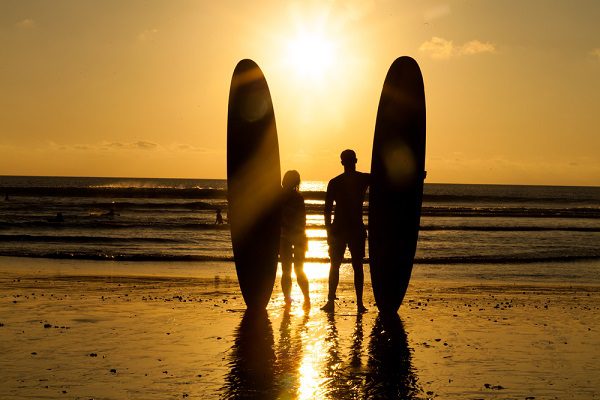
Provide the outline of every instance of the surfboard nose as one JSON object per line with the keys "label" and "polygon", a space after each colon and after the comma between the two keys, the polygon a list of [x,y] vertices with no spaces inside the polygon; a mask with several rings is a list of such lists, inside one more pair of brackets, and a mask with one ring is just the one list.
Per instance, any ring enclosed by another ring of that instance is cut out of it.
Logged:
{"label": "surfboard nose", "polygon": [[236,67],[233,74],[230,91],[230,98],[238,99],[229,103],[229,120],[237,118],[249,123],[257,122],[267,117],[272,109],[269,90],[260,67],[253,61],[249,59],[244,59],[239,62]]}

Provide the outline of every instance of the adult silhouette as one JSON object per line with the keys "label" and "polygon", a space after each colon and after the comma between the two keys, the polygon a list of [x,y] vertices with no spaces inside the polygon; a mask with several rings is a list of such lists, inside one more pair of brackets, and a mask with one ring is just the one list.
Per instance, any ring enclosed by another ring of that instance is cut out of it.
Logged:
{"label": "adult silhouette", "polygon": [[[329,248],[329,253],[331,262],[329,274],[328,301],[321,309],[327,312],[333,312],[335,307],[336,292],[339,281],[339,269],[341,265],[346,247],[350,249],[352,266],[354,271],[354,282],[358,313],[367,311],[362,301],[364,280],[363,261],[365,250],[366,230],[362,218],[363,203],[366,191],[369,185],[369,174],[356,171],[357,158],[355,151],[347,149],[342,152],[340,156],[344,172],[329,181],[326,194],[324,212]],[[335,214],[332,222],[332,210]]]}

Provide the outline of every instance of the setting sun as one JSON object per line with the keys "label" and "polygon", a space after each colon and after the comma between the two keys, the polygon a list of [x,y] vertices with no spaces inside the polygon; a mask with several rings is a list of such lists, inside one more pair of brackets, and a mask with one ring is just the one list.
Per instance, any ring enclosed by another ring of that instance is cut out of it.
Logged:
{"label": "setting sun", "polygon": [[296,74],[303,78],[319,79],[323,79],[327,73],[331,71],[336,55],[336,47],[333,41],[323,34],[318,32],[302,32],[287,42],[287,61]]}

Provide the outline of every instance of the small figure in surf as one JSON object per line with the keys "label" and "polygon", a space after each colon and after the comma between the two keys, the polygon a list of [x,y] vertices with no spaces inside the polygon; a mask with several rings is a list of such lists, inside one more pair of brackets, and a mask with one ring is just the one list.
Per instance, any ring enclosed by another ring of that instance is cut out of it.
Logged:
{"label": "small figure in surf", "polygon": [[304,296],[304,307],[310,307],[309,286],[308,280],[303,269],[305,254],[307,247],[307,238],[305,233],[306,219],[306,213],[304,200],[303,196],[299,193],[300,177],[299,173],[294,170],[285,172],[282,182],[282,214],[281,225],[280,256],[282,267],[282,274],[281,283],[286,305],[290,305],[292,301],[291,294],[292,280],[291,276],[292,262],[295,272],[298,284]]}
{"label": "small figure in surf", "polygon": [[[339,271],[347,245],[350,251],[352,265],[354,272],[354,282],[358,313],[367,312],[362,300],[364,283],[363,260],[365,253],[366,231],[362,218],[363,201],[369,184],[370,174],[356,171],[357,158],[354,150],[343,150],[340,156],[341,163],[344,167],[344,172],[329,181],[326,194],[324,212],[331,264],[329,273],[328,302],[320,309],[327,312],[333,312],[335,308],[336,292],[339,281]],[[335,212],[333,222],[331,217],[335,204]]]}
{"label": "small figure in surf", "polygon": [[62,213],[63,212],[57,212],[56,216],[52,218],[47,218],[48,222],[56,222],[60,223],[64,222],[64,217]]}
{"label": "small figure in surf", "polygon": [[221,213],[221,209],[219,208],[217,209],[216,210],[216,217],[215,224],[217,225],[224,224],[224,221]]}
{"label": "small figure in surf", "polygon": [[9,198],[9,194],[7,193],[6,192],[4,200],[7,201],[11,200]]}

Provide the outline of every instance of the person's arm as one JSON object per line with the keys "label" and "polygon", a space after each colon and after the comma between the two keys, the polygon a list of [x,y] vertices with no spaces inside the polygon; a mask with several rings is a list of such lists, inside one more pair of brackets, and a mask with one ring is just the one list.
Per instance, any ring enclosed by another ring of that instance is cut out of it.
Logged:
{"label": "person's arm", "polygon": [[306,208],[305,204],[304,197],[301,197],[301,201],[302,219],[302,226],[305,232],[306,228]]}
{"label": "person's arm", "polygon": [[333,195],[331,185],[331,181],[330,181],[327,187],[324,210],[325,226],[325,227],[328,232],[331,225],[331,217],[333,206]]}

